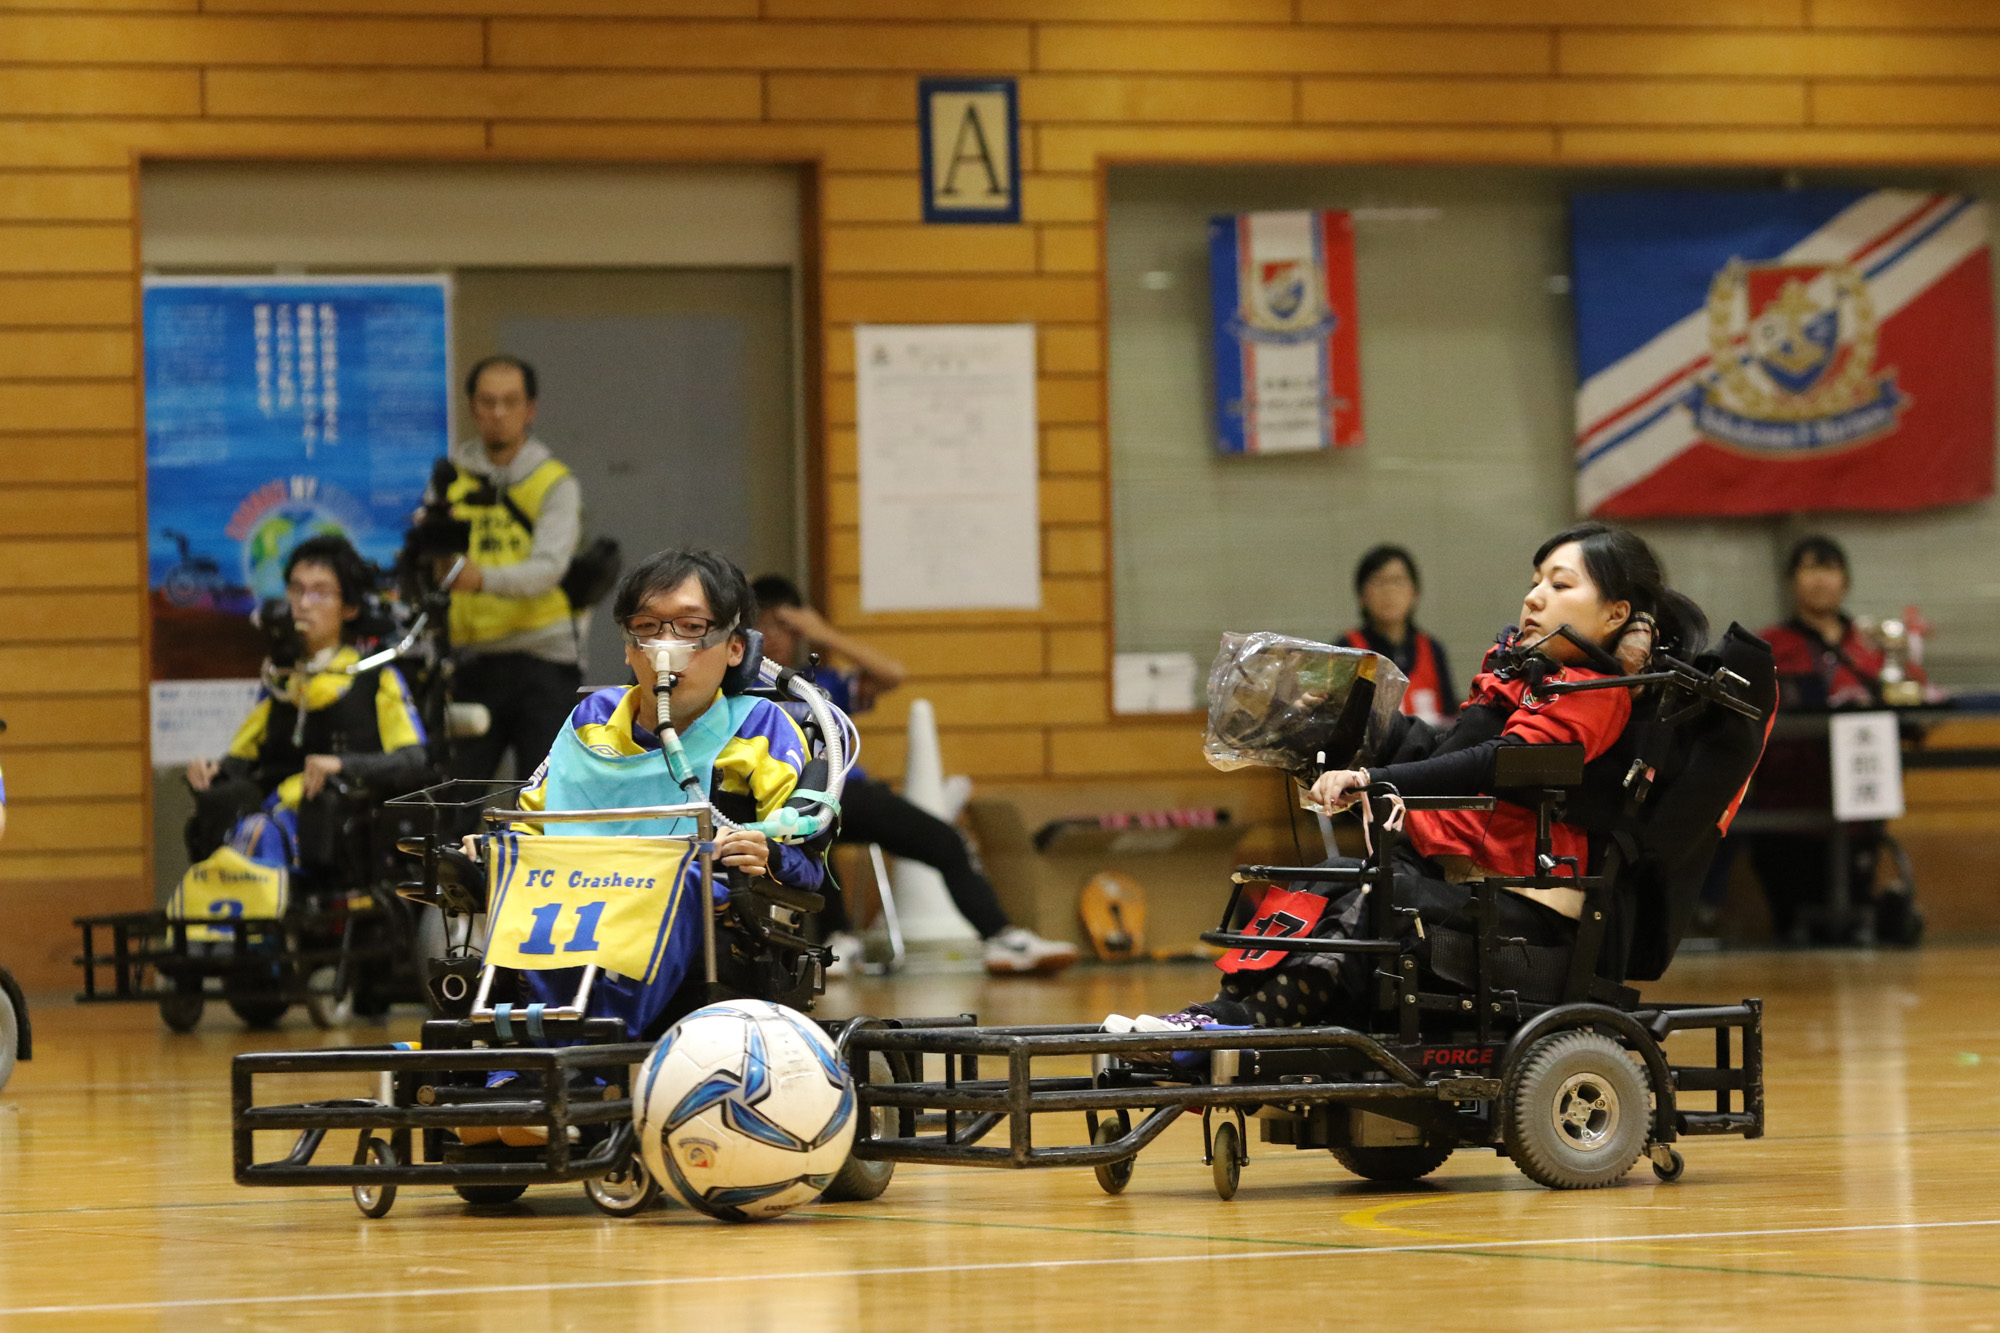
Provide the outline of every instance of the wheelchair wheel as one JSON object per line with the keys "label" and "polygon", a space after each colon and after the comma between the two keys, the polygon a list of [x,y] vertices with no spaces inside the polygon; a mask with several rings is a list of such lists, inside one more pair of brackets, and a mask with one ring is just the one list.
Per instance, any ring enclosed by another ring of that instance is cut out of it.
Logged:
{"label": "wheelchair wheel", "polygon": [[182,1034],[190,1032],[199,1024],[205,1008],[205,1000],[200,977],[175,978],[175,988],[173,994],[160,998],[159,1009],[163,1024],[172,1032]]}
{"label": "wheelchair wheel", "polygon": [[16,1065],[19,1036],[19,1018],[11,998],[4,988],[0,988],[0,1089],[4,1089]]}
{"label": "wheelchair wheel", "polygon": [[305,1007],[309,1017],[317,1028],[328,1029],[343,1026],[352,1021],[356,1009],[355,987],[351,982],[346,991],[334,994],[338,970],[330,965],[315,969],[308,979],[308,996]]}
{"label": "wheelchair wheel", "polygon": [[600,1178],[584,1181],[584,1191],[592,1204],[600,1211],[612,1217],[627,1218],[636,1216],[655,1206],[661,1199],[661,1188],[651,1175],[639,1154],[635,1150],[623,1167]]}
{"label": "wheelchair wheel", "polygon": [[[352,1192],[356,1206],[365,1217],[378,1218],[386,1215],[393,1207],[398,1189],[394,1184],[354,1185]],[[388,1142],[380,1138],[368,1137],[357,1148],[354,1164],[394,1167],[399,1164],[395,1152]]]}
{"label": "wheelchair wheel", "polygon": [[[820,1197],[827,1202],[861,1202],[875,1199],[885,1191],[893,1177],[895,1166],[894,1161],[872,1161],[850,1156]],[[896,1108],[878,1107],[871,1112],[873,1136],[878,1137],[893,1137],[898,1131]],[[869,1082],[880,1083],[893,1081],[890,1064],[882,1051],[869,1052]],[[857,1122],[857,1141],[863,1126]]]}
{"label": "wheelchair wheel", "polygon": [[1502,1104],[1504,1145],[1522,1172],[1538,1184],[1555,1189],[1599,1188],[1616,1182],[1629,1171],[1643,1151],[1650,1135],[1651,1112],[1649,1080],[1627,1051],[1614,1040],[1591,1031],[1565,1031],[1537,1040],[1507,1077]]}
{"label": "wheelchair wheel", "polygon": [[1239,1186],[1242,1154],[1241,1137],[1234,1122],[1224,1122],[1216,1127],[1212,1135],[1211,1150],[1212,1157],[1211,1166],[1215,1188],[1219,1197],[1226,1201],[1232,1199]]}
{"label": "wheelchair wheel", "polygon": [[247,999],[228,999],[227,1005],[247,1027],[253,1030],[269,1030],[277,1027],[290,1006],[282,1000],[274,999],[251,998]]}
{"label": "wheelchair wheel", "polygon": [[518,1199],[526,1192],[527,1186],[506,1184],[502,1185],[453,1185],[453,1191],[466,1203],[477,1206],[498,1206],[510,1203]]}
{"label": "wheelchair wheel", "polygon": [[1409,1145],[1403,1146],[1353,1147],[1333,1147],[1330,1151],[1335,1160],[1350,1173],[1368,1180],[1386,1182],[1405,1182],[1417,1180],[1438,1169],[1452,1154],[1454,1147],[1450,1145]]}
{"label": "wheelchair wheel", "polygon": [[[1121,1193],[1131,1181],[1136,1163],[1136,1155],[1118,1161],[1098,1165],[1093,1169],[1097,1182],[1106,1193],[1114,1195]],[[1100,1145],[1114,1142],[1129,1133],[1131,1127],[1128,1113],[1122,1110],[1099,1122],[1092,1143]]]}
{"label": "wheelchair wheel", "polygon": [[1685,1169],[1685,1159],[1678,1151],[1670,1147],[1664,1147],[1663,1153],[1659,1144],[1653,1149],[1652,1168],[1657,1179],[1662,1183],[1674,1183],[1680,1179]]}

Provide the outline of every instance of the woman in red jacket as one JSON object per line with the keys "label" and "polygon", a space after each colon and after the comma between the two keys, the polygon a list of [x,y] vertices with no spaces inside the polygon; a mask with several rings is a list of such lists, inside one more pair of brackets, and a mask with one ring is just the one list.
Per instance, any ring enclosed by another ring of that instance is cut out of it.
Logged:
{"label": "woman in red jacket", "polygon": [[1435,724],[1450,716],[1459,698],[1452,687],[1448,661],[1442,643],[1416,626],[1413,617],[1421,592],[1420,577],[1412,555],[1400,546],[1382,544],[1364,553],[1354,572],[1354,585],[1363,623],[1345,633],[1340,640],[1349,647],[1376,652],[1392,661],[1410,682],[1402,700],[1402,711]]}
{"label": "woman in red jacket", "polygon": [[[1310,798],[1326,810],[1348,806],[1373,782],[1389,782],[1405,795],[1490,795],[1495,756],[1502,746],[1581,744],[1589,761],[1616,743],[1632,713],[1630,692],[1607,688],[1549,697],[1535,694],[1533,682],[1604,678],[1615,661],[1629,672],[1647,659],[1656,645],[1687,658],[1705,645],[1707,620],[1691,600],[1667,587],[1661,563],[1648,545],[1629,530],[1586,521],[1553,535],[1538,549],[1518,625],[1503,648],[1490,652],[1455,722],[1428,756],[1375,768],[1330,771],[1314,782]],[[1395,872],[1395,902],[1431,921],[1470,930],[1468,882],[1489,877],[1532,875],[1535,822],[1532,811],[1500,801],[1491,811],[1411,811]],[[1229,973],[1215,999],[1166,1017],[1107,1018],[1109,1030],[1163,1030],[1235,1025],[1273,1026],[1353,1022],[1363,1017],[1370,963],[1335,954],[1299,953],[1269,970]],[[1565,886],[1546,890],[1512,889],[1500,896],[1500,932],[1538,946],[1573,940],[1583,891]],[[1311,935],[1353,938],[1361,925],[1364,894],[1352,888],[1327,903]],[[1558,822],[1554,827],[1555,854],[1590,866],[1592,853],[1584,830]],[[1564,627],[1604,649],[1601,669],[1556,631]]]}

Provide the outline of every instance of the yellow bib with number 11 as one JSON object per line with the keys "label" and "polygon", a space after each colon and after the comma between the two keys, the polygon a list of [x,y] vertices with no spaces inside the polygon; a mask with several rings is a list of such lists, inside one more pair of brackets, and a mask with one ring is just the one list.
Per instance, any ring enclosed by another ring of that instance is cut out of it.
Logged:
{"label": "yellow bib with number 11", "polygon": [[651,983],[678,913],[700,898],[686,883],[696,847],[689,840],[659,837],[553,837],[504,833],[481,839],[495,899],[486,961],[496,966],[527,970],[548,970],[591,965]]}

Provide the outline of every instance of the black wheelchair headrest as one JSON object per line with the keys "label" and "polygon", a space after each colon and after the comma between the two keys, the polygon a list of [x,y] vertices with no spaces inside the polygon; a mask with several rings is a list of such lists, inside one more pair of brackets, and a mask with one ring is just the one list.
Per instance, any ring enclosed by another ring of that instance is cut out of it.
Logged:
{"label": "black wheelchair headrest", "polygon": [[759,631],[752,629],[743,632],[746,645],[742,660],[730,668],[723,680],[722,689],[725,696],[733,697],[742,694],[758,685],[760,669],[763,658],[763,634]]}

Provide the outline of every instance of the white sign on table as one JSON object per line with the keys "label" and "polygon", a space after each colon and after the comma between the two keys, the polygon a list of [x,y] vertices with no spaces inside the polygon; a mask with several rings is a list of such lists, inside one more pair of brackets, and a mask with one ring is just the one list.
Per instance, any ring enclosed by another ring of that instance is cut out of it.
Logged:
{"label": "white sign on table", "polygon": [[1041,603],[1034,325],[866,325],[856,327],[862,609],[867,612],[956,609],[1037,609]]}
{"label": "white sign on table", "polygon": [[1834,714],[1830,720],[1830,743],[1833,783],[1833,814],[1843,822],[1897,819],[1905,813],[1898,724],[1892,711]]}

